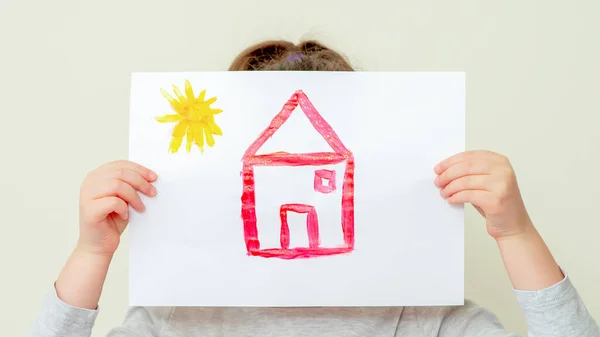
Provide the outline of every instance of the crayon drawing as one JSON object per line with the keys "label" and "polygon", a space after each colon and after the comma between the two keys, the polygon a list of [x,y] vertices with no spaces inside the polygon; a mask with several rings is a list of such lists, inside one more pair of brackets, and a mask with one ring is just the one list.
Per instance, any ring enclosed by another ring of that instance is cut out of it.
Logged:
{"label": "crayon drawing", "polygon": [[170,94],[161,88],[161,93],[169,102],[176,114],[169,114],[155,118],[159,123],[177,122],[172,132],[172,138],[169,147],[169,153],[177,153],[183,141],[184,135],[186,138],[186,151],[189,153],[194,142],[202,154],[204,151],[205,138],[208,146],[213,147],[215,143],[213,135],[222,136],[222,131],[213,118],[223,110],[210,108],[210,105],[218,99],[215,96],[205,101],[206,90],[202,90],[198,96],[195,96],[190,82],[186,79],[185,86],[185,97],[181,92],[177,86],[173,84],[173,90],[177,98],[173,98]]}
{"label": "crayon drawing", "polygon": [[465,149],[465,73],[409,72],[190,72],[132,73],[129,124],[129,160],[157,172],[156,197],[138,193],[146,208],[140,212],[132,209],[129,214],[129,293],[131,306],[210,307],[349,307],[463,305],[464,299],[464,208],[447,204],[432,180],[434,164]]}
{"label": "crayon drawing", "polygon": [[[270,124],[248,148],[243,156],[243,163],[242,174],[243,178],[242,209],[242,216],[245,242],[248,255],[269,258],[291,259],[316,257],[348,253],[354,250],[354,157],[351,151],[346,148],[333,129],[318,112],[308,98],[302,91],[298,90],[291,97],[276,116],[272,120]],[[256,205],[255,190],[260,187],[255,186],[254,168],[261,166],[286,166],[290,167],[303,166],[315,166],[314,180],[305,182],[314,185],[314,192],[327,194],[336,190],[335,170],[322,169],[321,166],[339,163],[345,163],[341,197],[342,213],[340,217],[340,230],[343,236],[344,245],[336,247],[322,247],[319,236],[319,218],[314,205],[295,203],[285,203],[280,205],[278,210],[280,214],[280,247],[261,248],[258,236],[258,232],[260,224],[256,216]],[[314,128],[325,140],[333,152],[299,153],[276,152],[267,154],[256,154],[264,144],[288,119],[298,104]],[[290,233],[287,217],[290,212],[306,214],[306,229],[308,237],[308,247],[290,247]]]}

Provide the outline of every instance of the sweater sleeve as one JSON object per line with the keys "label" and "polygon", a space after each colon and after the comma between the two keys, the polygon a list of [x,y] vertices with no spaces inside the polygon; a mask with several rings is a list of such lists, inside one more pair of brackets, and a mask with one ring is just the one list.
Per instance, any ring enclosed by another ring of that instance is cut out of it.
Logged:
{"label": "sweater sleeve", "polygon": [[[94,310],[85,309],[72,306],[65,303],[59,298],[54,287],[43,300],[42,307],[37,318],[29,332],[28,337],[90,337],[98,313],[98,309]],[[131,307],[128,312],[124,322],[121,326],[113,329],[109,332],[108,337],[157,337],[165,329],[172,308],[168,307],[144,308],[146,307]]]}
{"label": "sweater sleeve", "polygon": [[[600,329],[587,310],[569,278],[565,276],[563,280],[548,288],[536,291],[530,291],[514,290],[517,300],[523,311],[528,325],[528,337],[600,337]],[[471,302],[467,301],[464,306],[455,307],[447,313],[440,327],[439,337],[518,337],[518,335],[506,331],[495,315]]]}
{"label": "sweater sleeve", "polygon": [[516,297],[525,315],[529,332],[529,336],[534,337],[574,336],[583,337],[600,337],[600,329],[596,321],[591,316],[570,280],[566,275],[562,281],[548,288],[537,291],[525,291],[515,290]]}
{"label": "sweater sleeve", "polygon": [[53,287],[43,300],[41,309],[28,334],[29,337],[90,337],[92,329],[95,322],[98,310],[92,310],[74,307],[62,302],[58,297],[56,291]]}

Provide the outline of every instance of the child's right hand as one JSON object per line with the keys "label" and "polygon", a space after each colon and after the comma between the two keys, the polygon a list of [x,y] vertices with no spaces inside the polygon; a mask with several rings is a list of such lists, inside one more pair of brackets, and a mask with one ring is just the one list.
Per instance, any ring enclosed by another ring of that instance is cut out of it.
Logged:
{"label": "child's right hand", "polygon": [[156,189],[151,183],[157,179],[157,174],[138,164],[127,161],[116,161],[104,165],[94,170],[88,174],[81,185],[80,198],[80,235],[78,243],[78,248],[90,253],[112,255],[116,250],[119,244],[121,235],[127,226],[129,217],[129,206],[140,212],[144,210],[144,205],[137,191],[151,197],[156,194]]}

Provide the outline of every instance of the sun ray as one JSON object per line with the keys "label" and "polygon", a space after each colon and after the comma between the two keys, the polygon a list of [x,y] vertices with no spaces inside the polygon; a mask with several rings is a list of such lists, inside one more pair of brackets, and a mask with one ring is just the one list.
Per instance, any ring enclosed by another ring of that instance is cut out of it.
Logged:
{"label": "sun ray", "polygon": [[192,127],[190,126],[188,126],[186,138],[186,152],[190,153],[191,149],[194,139],[194,132]]}
{"label": "sun ray", "polygon": [[180,147],[183,139],[182,137],[172,137],[171,144],[170,142],[169,152],[172,153],[176,153]]}
{"label": "sun ray", "polygon": [[154,118],[159,122],[162,123],[174,122],[178,122],[181,121],[182,116],[178,114],[168,114],[170,115],[166,115]]}
{"label": "sun ray", "polygon": [[199,95],[197,99],[199,102],[203,102],[204,100],[205,95],[206,91],[207,90],[202,90]]}
{"label": "sun ray", "polygon": [[186,133],[186,131],[188,127],[188,123],[189,122],[181,120],[174,128],[172,134],[173,137],[183,137]]}
{"label": "sun ray", "polygon": [[195,97],[194,95],[192,86],[188,79],[187,81],[186,79],[185,86],[185,91],[187,100],[191,103],[195,101]]}
{"label": "sun ray", "polygon": [[217,100],[217,97],[212,97],[212,98],[206,101],[205,103],[208,105],[212,104],[213,103]]}
{"label": "sun ray", "polygon": [[198,123],[196,123],[192,125],[193,131],[194,129],[195,140],[195,144],[199,147],[201,152],[205,151],[204,150],[204,135],[203,128],[202,124]]}
{"label": "sun ray", "polygon": [[173,84],[173,86],[172,84],[173,90],[179,101],[182,105],[185,105],[187,102],[186,98],[183,96],[181,92],[177,86]]}
{"label": "sun ray", "polygon": [[222,131],[220,128],[214,121],[210,120],[207,124],[209,127],[212,133],[216,135],[222,136]]}
{"label": "sun ray", "polygon": [[172,102],[176,100],[166,91],[167,90],[162,89],[160,89],[162,95],[171,103],[174,103]]}
{"label": "sun ray", "polygon": [[181,104],[167,92],[163,89],[161,89],[161,92],[164,97],[168,100],[172,107],[174,111],[178,113],[183,115],[184,112],[183,111]]}
{"label": "sun ray", "polygon": [[206,144],[210,147],[212,147],[215,143],[212,132],[207,124],[203,124],[204,133],[206,137]]}

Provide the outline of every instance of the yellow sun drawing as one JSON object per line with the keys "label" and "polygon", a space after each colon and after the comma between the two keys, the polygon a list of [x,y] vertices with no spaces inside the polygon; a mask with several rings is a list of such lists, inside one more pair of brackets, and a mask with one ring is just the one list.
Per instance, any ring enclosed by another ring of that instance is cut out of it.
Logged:
{"label": "yellow sun drawing", "polygon": [[223,110],[210,108],[210,105],[218,99],[214,97],[204,101],[206,90],[201,91],[197,98],[195,96],[190,82],[186,79],[185,86],[185,97],[181,92],[177,86],[173,84],[173,90],[177,98],[173,98],[170,94],[161,88],[162,95],[169,101],[172,108],[177,114],[168,114],[155,119],[161,123],[177,122],[172,133],[172,139],[169,148],[169,153],[176,153],[179,149],[185,135],[186,139],[186,151],[190,152],[192,147],[192,143],[195,143],[202,153],[204,150],[205,138],[207,146],[212,147],[215,143],[213,135],[222,135],[222,131],[218,125],[214,122],[214,115],[221,113]]}

